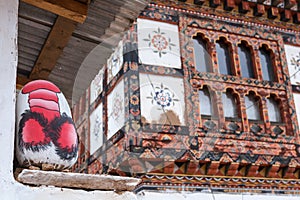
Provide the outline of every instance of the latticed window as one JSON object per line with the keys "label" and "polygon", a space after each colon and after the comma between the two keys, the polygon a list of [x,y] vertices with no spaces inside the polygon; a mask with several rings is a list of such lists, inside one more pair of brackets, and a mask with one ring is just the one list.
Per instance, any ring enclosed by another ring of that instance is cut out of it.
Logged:
{"label": "latticed window", "polygon": [[209,54],[208,48],[208,44],[206,40],[200,35],[196,35],[198,36],[193,38],[194,53],[194,57],[195,61],[196,69],[198,72],[212,72],[211,56]]}
{"label": "latticed window", "polygon": [[216,48],[218,61],[219,73],[221,74],[225,74],[232,75],[232,63],[231,56],[229,48],[229,46],[226,42],[224,38],[222,38],[216,42]]}
{"label": "latticed window", "polygon": [[255,78],[254,70],[253,67],[253,63],[251,54],[251,50],[249,46],[247,46],[246,42],[242,41],[238,46],[238,51],[239,59],[241,70],[242,77],[247,78]]}

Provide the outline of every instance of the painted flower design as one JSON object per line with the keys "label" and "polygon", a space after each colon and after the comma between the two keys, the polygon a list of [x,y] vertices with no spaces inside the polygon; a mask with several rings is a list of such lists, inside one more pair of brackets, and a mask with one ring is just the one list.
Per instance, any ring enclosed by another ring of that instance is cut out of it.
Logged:
{"label": "painted flower design", "polygon": [[154,104],[155,103],[163,108],[165,108],[175,104],[176,101],[178,101],[180,100],[175,98],[175,94],[170,91],[169,88],[163,86],[165,85],[161,84],[160,87],[155,87],[154,90],[155,90],[153,94],[153,92],[151,92],[151,97],[147,97],[147,98],[152,99],[152,104]]}
{"label": "painted flower design", "polygon": [[152,42],[154,49],[155,47],[158,51],[162,51],[166,49],[168,45],[168,41],[167,40],[164,36],[160,35],[155,35],[152,37],[151,44]]}
{"label": "painted flower design", "polygon": [[290,61],[292,66],[293,66],[296,71],[295,73],[290,76],[292,77],[296,77],[297,74],[300,70],[300,51],[299,54],[292,57]]}
{"label": "painted flower design", "polygon": [[299,54],[294,57],[291,58],[291,64],[296,68],[294,69],[299,69],[300,67],[300,51]]}
{"label": "painted flower design", "polygon": [[134,105],[138,105],[139,104],[139,100],[138,96],[134,95],[132,97],[131,95],[130,102],[130,103]]}
{"label": "painted flower design", "polygon": [[93,136],[94,134],[95,138],[98,138],[100,136],[100,132],[101,132],[100,128],[102,128],[102,122],[101,118],[102,116],[97,115],[95,125],[94,123],[93,132]]}
{"label": "painted flower design", "polygon": [[162,106],[163,107],[167,107],[171,105],[172,101],[172,99],[169,92],[164,90],[160,90],[160,91],[155,92],[155,96],[154,99],[158,105]]}
{"label": "painted flower design", "polygon": [[154,53],[158,53],[158,54],[160,58],[163,54],[167,54],[167,50],[171,50],[172,47],[177,46],[171,42],[171,38],[168,38],[164,35],[166,35],[166,33],[161,31],[159,27],[158,27],[157,31],[155,30],[154,29],[152,36],[149,32],[148,37],[149,38],[142,39],[147,42],[148,42],[148,46],[151,47]]}
{"label": "painted flower design", "polygon": [[123,109],[123,104],[121,96],[118,94],[117,94],[114,96],[113,103],[114,106],[112,112],[112,116],[115,120],[119,120],[117,119],[119,118],[121,113],[123,112],[121,112]]}

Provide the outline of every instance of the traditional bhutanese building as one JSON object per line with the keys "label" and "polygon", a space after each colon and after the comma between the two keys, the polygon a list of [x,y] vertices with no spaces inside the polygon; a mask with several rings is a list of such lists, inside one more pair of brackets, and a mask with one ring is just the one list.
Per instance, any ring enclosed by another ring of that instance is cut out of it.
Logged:
{"label": "traditional bhutanese building", "polygon": [[153,0],[141,13],[130,29],[124,33],[114,52],[105,63],[99,63],[99,72],[73,109],[80,141],[79,160],[73,168],[74,172],[93,174],[105,174],[137,177],[143,180],[135,190],[152,189],[200,190],[207,188],[224,191],[232,191],[239,189],[258,191],[299,191],[300,155],[300,137],[299,133],[300,105],[300,1],[292,0],[197,0],[167,1]]}

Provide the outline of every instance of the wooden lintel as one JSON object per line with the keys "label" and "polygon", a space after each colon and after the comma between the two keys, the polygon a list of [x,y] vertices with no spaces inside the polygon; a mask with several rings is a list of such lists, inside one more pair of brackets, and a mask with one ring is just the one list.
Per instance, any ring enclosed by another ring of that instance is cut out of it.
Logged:
{"label": "wooden lintel", "polygon": [[67,44],[76,26],[75,22],[65,18],[59,16],[56,21],[42,49],[33,69],[29,77],[31,79],[47,79],[49,75],[55,66],[57,61],[61,54],[64,48]]}
{"label": "wooden lintel", "polygon": [[67,18],[76,22],[83,23],[85,20],[87,16],[88,4],[83,3],[73,0],[21,0],[24,2],[30,4],[34,6],[48,11],[56,14],[63,17]]}

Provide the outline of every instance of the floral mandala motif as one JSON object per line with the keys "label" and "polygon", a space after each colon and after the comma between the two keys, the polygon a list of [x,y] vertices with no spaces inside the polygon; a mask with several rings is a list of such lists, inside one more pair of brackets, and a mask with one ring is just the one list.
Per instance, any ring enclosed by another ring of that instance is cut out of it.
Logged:
{"label": "floral mandala motif", "polygon": [[121,96],[118,94],[116,94],[113,99],[113,103],[112,116],[115,120],[119,120],[117,119],[119,118],[121,113],[123,112],[121,112],[123,109],[123,105]]}
{"label": "floral mandala motif", "polygon": [[154,100],[155,100],[157,104],[163,107],[167,107],[171,105],[172,101],[172,99],[169,92],[164,90],[160,90],[160,91],[155,92]]}
{"label": "floral mandala motif", "polygon": [[160,87],[156,87],[154,88],[155,92],[151,92],[151,96],[146,98],[151,99],[152,99],[152,104],[154,104],[155,103],[163,108],[165,108],[175,104],[176,101],[178,101],[180,100],[175,98],[175,94],[170,91],[169,88],[166,87],[161,83]]}
{"label": "floral mandala motif", "polygon": [[176,46],[175,44],[171,43],[171,38],[169,38],[165,37],[166,32],[161,32],[160,28],[158,27],[157,31],[153,31],[154,34],[152,36],[149,32],[148,37],[148,38],[143,39],[143,40],[148,42],[148,46],[151,47],[152,47],[154,53],[158,53],[158,54],[160,58],[163,54],[167,54],[167,52],[168,48],[170,51],[172,46]]}

